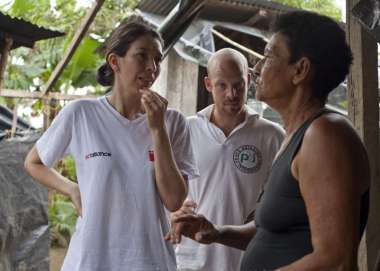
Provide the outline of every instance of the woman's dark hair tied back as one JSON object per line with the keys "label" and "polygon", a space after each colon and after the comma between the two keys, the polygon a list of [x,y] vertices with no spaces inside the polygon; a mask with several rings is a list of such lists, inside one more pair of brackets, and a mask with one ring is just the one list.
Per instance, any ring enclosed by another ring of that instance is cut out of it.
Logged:
{"label": "woman's dark hair tied back", "polygon": [[113,85],[114,78],[114,74],[112,69],[107,62],[106,62],[98,68],[97,73],[96,79],[99,84],[103,86],[109,86]]}
{"label": "woman's dark hair tied back", "polygon": [[[142,36],[147,35],[151,35],[152,37],[158,39],[163,45],[163,41],[159,33],[154,29],[140,16],[135,14],[130,16],[125,20],[121,22],[119,26],[115,28],[107,39],[105,43],[104,49],[106,58],[106,62],[109,54],[113,53],[121,57],[125,55],[129,48],[132,43]],[[98,83],[104,86],[112,86],[114,81],[114,73],[110,65],[107,62],[98,68],[97,75],[97,79]]]}

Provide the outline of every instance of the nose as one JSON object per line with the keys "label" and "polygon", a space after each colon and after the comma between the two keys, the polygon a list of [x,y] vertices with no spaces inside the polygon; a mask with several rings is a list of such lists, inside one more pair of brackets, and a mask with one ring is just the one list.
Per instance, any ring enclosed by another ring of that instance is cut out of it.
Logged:
{"label": "nose", "polygon": [[237,96],[237,91],[236,87],[233,87],[233,86],[229,88],[227,93],[227,97],[232,98],[238,97]]}
{"label": "nose", "polygon": [[253,73],[254,77],[259,77],[260,75],[261,70],[264,58],[261,58],[255,65],[253,68]]}
{"label": "nose", "polygon": [[155,73],[157,70],[158,66],[154,58],[152,58],[148,61],[147,66],[147,70],[152,73]]}

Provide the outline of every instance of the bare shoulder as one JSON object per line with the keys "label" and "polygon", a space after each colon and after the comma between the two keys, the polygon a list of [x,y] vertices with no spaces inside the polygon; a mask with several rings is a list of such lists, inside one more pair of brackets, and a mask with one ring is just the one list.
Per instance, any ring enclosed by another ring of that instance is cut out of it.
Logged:
{"label": "bare shoulder", "polygon": [[304,138],[305,146],[309,146],[305,143],[309,143],[322,144],[318,147],[325,147],[334,149],[338,148],[342,151],[347,150],[347,151],[355,149],[360,152],[365,152],[364,146],[359,136],[349,120],[345,117],[339,114],[334,113],[330,113],[321,116],[313,122],[307,130]]}
{"label": "bare shoulder", "polygon": [[295,159],[298,166],[297,169],[301,171],[306,167],[308,172],[307,175],[314,173],[320,176],[326,175],[326,180],[333,176],[333,180],[345,182],[350,179],[355,182],[360,179],[366,181],[360,181],[364,190],[369,182],[369,165],[366,150],[359,136],[348,119],[338,114],[330,113],[322,116],[315,120],[306,131],[299,153]]}

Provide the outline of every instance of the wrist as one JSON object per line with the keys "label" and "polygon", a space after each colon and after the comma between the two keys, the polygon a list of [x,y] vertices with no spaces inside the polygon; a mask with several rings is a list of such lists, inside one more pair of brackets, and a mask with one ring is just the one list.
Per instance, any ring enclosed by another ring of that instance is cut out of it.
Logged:
{"label": "wrist", "polygon": [[220,243],[222,239],[224,230],[224,226],[214,225],[214,229],[215,229],[214,233],[215,237],[213,242],[216,243]]}
{"label": "wrist", "polygon": [[63,190],[62,191],[65,196],[71,197],[71,196],[75,191],[77,184],[65,178],[65,185]]}
{"label": "wrist", "polygon": [[156,139],[164,137],[168,136],[167,135],[167,134],[165,126],[161,127],[159,127],[152,129],[150,129],[150,131],[152,135],[153,138]]}

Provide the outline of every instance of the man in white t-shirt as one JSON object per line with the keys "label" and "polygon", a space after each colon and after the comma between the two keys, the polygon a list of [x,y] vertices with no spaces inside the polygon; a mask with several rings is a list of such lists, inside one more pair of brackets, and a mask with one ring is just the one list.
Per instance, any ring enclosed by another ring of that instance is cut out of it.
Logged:
{"label": "man in white t-shirt", "polygon": [[[207,69],[208,73],[204,80],[206,88],[213,96],[214,104],[209,106],[188,119],[192,145],[200,175],[199,180],[189,181],[189,200],[178,213],[182,212],[190,207],[194,207],[194,211],[205,216],[216,225],[241,225],[254,210],[257,196],[266,179],[273,159],[283,139],[283,131],[279,126],[261,118],[256,112],[246,106],[247,92],[251,79],[246,58],[238,51],[226,48],[218,51],[209,60]],[[204,271],[234,271],[239,270],[240,260],[243,251],[217,244],[203,245],[186,238],[181,239],[177,232],[180,225],[174,225],[170,238],[173,243],[177,243],[176,254],[178,270],[185,271],[193,270]]]}

